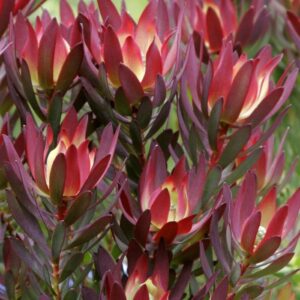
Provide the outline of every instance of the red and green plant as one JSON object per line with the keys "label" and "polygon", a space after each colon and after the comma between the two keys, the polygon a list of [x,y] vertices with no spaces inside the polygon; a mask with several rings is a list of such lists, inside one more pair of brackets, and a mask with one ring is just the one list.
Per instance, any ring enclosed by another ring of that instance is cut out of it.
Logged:
{"label": "red and green plant", "polygon": [[[131,16],[124,1],[119,9],[112,0],[79,1],[77,14],[68,0],[60,0],[60,20],[54,19],[46,9],[39,13],[46,0],[0,1],[0,113],[1,117],[0,144],[0,247],[0,299],[67,299],[149,300],[210,299],[214,300],[279,299],[297,299],[290,281],[299,271],[293,262],[297,257],[297,247],[299,236],[300,184],[291,191],[289,183],[296,175],[297,158],[288,159],[289,169],[285,168],[285,149],[288,130],[278,139],[276,133],[286,124],[284,120],[290,109],[289,100],[297,87],[300,41],[300,11],[296,1],[271,1],[191,0],[187,1],[149,0],[137,21]],[[280,27],[274,25],[278,19],[284,24]]]}

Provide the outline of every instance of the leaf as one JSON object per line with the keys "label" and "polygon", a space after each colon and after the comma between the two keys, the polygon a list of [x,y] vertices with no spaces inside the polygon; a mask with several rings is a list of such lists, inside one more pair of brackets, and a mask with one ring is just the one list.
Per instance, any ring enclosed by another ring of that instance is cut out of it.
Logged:
{"label": "leaf", "polygon": [[64,219],[64,223],[68,226],[72,225],[73,224],[81,217],[85,214],[90,205],[92,198],[92,193],[89,191],[82,193],[78,196],[76,198],[68,210]]}
{"label": "leaf", "polygon": [[125,94],[130,104],[135,104],[140,101],[143,97],[144,96],[144,92],[142,87],[141,84],[136,76],[128,67],[123,64],[119,64],[119,78]]}
{"label": "leaf", "polygon": [[218,213],[214,213],[212,217],[212,218],[210,226],[210,237],[213,248],[217,258],[220,263],[224,269],[224,271],[228,274],[229,274],[231,269],[227,260],[226,255],[226,254],[221,243],[220,236],[220,234],[218,230],[218,222],[219,218],[217,214]]}
{"label": "leaf", "polygon": [[243,299],[243,296],[248,295],[251,297],[248,299],[255,299],[264,291],[264,287],[257,285],[253,285],[249,284],[249,285],[243,288],[237,293],[235,298],[234,299],[238,300]]}
{"label": "leaf", "polygon": [[272,255],[273,255],[280,245],[281,241],[281,238],[277,236],[273,237],[272,237],[259,245],[252,256],[249,258],[250,263],[258,263],[263,261],[267,259]]}
{"label": "leaf", "polygon": [[77,299],[78,295],[78,293],[75,289],[71,289],[69,290],[68,290],[63,299],[64,300],[73,300]]}
{"label": "leaf", "polygon": [[229,284],[227,275],[226,275],[220,283],[219,283],[214,292],[212,296],[211,300],[217,300],[221,299],[227,295],[228,291]]}
{"label": "leaf", "polygon": [[62,152],[56,156],[56,157],[51,168],[50,174],[49,185],[50,197],[54,204],[58,204],[62,202],[63,195],[65,183],[66,173],[66,161],[65,156]]}
{"label": "leaf", "polygon": [[98,252],[95,254],[94,255],[94,259],[96,270],[101,280],[103,278],[106,272],[110,270],[110,271],[114,270],[115,266],[115,263],[112,257],[111,256],[103,247],[99,246]]}
{"label": "leaf", "polygon": [[55,140],[57,136],[59,131],[62,111],[63,100],[60,94],[57,93],[53,95],[53,96],[51,99],[48,110],[48,121],[50,124],[54,134],[54,138]]}
{"label": "leaf", "polygon": [[247,173],[258,160],[262,152],[263,148],[260,148],[256,149],[239,165],[226,177],[225,178],[224,182],[228,183],[230,185],[237,181],[239,179]]}
{"label": "leaf", "polygon": [[24,245],[22,241],[11,237],[10,241],[12,246],[13,251],[27,267],[33,271],[36,275],[43,279],[44,275],[43,274],[43,268],[41,264],[38,260],[36,256],[35,256],[31,253],[29,251]]}
{"label": "leaf", "polygon": [[144,247],[145,247],[147,240],[149,232],[151,221],[151,214],[149,210],[145,210],[138,220],[135,227],[134,231],[134,235],[137,241]]}
{"label": "leaf", "polygon": [[83,58],[83,44],[79,43],[72,48],[65,61],[60,72],[55,89],[61,93],[63,96],[66,92],[70,87],[73,81],[78,74]]}
{"label": "leaf", "polygon": [[199,211],[201,207],[205,206],[207,202],[214,193],[217,192],[222,173],[222,171],[220,167],[218,166],[213,167],[208,173],[203,192],[203,194],[201,202],[200,201],[199,206],[196,211]]}
{"label": "leaf", "polygon": [[213,150],[216,150],[217,148],[217,137],[219,125],[220,120],[223,106],[223,98],[221,98],[217,100],[213,108],[212,108],[208,122],[208,127],[207,127],[209,143]]}
{"label": "leaf", "polygon": [[230,164],[240,153],[248,141],[251,135],[251,127],[249,126],[245,126],[240,129],[233,134],[225,148],[220,158],[219,162],[218,162],[221,167],[224,168]]}
{"label": "leaf", "polygon": [[154,90],[153,105],[155,107],[160,106],[165,99],[166,97],[166,86],[163,78],[159,73],[156,78],[155,86]]}
{"label": "leaf", "polygon": [[171,102],[169,101],[167,102],[166,102],[160,111],[158,115],[154,121],[146,137],[146,139],[147,139],[154,135],[162,126],[166,120],[169,114],[171,106]]}
{"label": "leaf", "polygon": [[184,264],[184,265],[171,291],[170,300],[179,300],[183,299],[184,292],[187,286],[192,275],[192,269],[193,263],[191,262]]}
{"label": "leaf", "polygon": [[39,247],[47,254],[50,252],[45,240],[44,236],[37,221],[34,216],[27,211],[21,206],[20,206],[15,197],[11,191],[7,191],[6,196],[7,194],[7,199],[8,205],[14,219],[27,235],[36,242]]}
{"label": "leaf", "polygon": [[114,100],[115,104],[115,108],[117,112],[124,116],[130,116],[132,112],[129,104],[124,93],[124,91],[122,87],[119,87],[116,91],[115,97]]}
{"label": "leaf", "polygon": [[83,260],[84,256],[82,253],[76,252],[78,253],[73,253],[64,266],[61,273],[59,278],[59,282],[62,282],[74,272],[81,264]]}
{"label": "leaf", "polygon": [[54,56],[56,44],[56,38],[57,34],[58,26],[56,19],[53,19],[46,28],[45,32],[41,38],[39,46],[38,63],[38,72],[39,82],[41,86],[45,89],[49,89],[52,87],[53,83]]}
{"label": "leaf", "polygon": [[249,216],[249,217],[246,222],[243,226],[243,228],[241,236],[241,244],[244,249],[249,253],[253,253],[252,252],[254,245],[261,221],[261,213],[262,212],[258,211]]}
{"label": "leaf", "polygon": [[258,278],[269,275],[270,274],[274,274],[286,266],[294,256],[294,253],[287,253],[283,255],[276,259],[265,268],[256,272],[250,274],[246,277],[251,277]]}
{"label": "leaf", "polygon": [[34,91],[32,83],[29,69],[27,64],[25,60],[22,60],[21,65],[21,79],[26,97],[35,113],[37,114],[39,118],[43,121],[45,120],[45,116],[40,107],[37,101]]}
{"label": "leaf", "polygon": [[56,227],[53,233],[51,244],[52,246],[52,255],[53,261],[57,263],[59,260],[60,255],[61,251],[62,250],[66,235],[66,230],[65,226],[63,222],[59,222]]}
{"label": "leaf", "polygon": [[137,152],[137,154],[141,154],[142,152],[143,143],[141,135],[141,131],[137,122],[133,121],[132,121],[130,125],[129,132],[130,130],[130,136],[132,140],[133,145],[135,149]]}
{"label": "leaf", "polygon": [[141,128],[144,129],[148,126],[151,120],[153,107],[151,100],[147,97],[144,97],[142,100],[138,110],[137,117],[137,121]]}
{"label": "leaf", "polygon": [[66,248],[66,249],[70,249],[77,246],[82,244],[88,242],[95,237],[104,230],[107,225],[112,221],[112,216],[110,215],[104,215],[91,224],[88,225],[83,228],[77,233],[75,238],[70,243]]}

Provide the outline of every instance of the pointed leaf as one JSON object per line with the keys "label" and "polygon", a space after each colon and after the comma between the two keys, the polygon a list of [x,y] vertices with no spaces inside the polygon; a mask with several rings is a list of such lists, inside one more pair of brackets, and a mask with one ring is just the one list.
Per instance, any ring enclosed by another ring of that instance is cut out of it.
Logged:
{"label": "pointed leaf", "polygon": [[89,224],[83,228],[81,228],[77,235],[75,237],[70,243],[67,247],[67,249],[70,249],[77,246],[82,244],[88,242],[95,237],[104,230],[107,225],[112,221],[112,216],[110,215],[105,215],[99,218],[91,224]]}
{"label": "pointed leaf", "polygon": [[68,226],[69,226],[75,223],[80,217],[84,216],[84,215],[89,207],[92,199],[92,195],[91,192],[87,191],[77,196],[68,210],[64,219],[64,223]]}
{"label": "pointed leaf", "polygon": [[59,260],[60,254],[63,247],[64,242],[66,234],[66,230],[65,226],[63,222],[59,222],[56,227],[53,233],[52,240],[51,245],[52,243],[52,257],[53,261],[57,263]]}
{"label": "pointed leaf", "polygon": [[56,204],[57,204],[63,201],[62,200],[64,190],[66,174],[66,161],[65,156],[62,152],[56,156],[56,157],[51,168],[49,180],[49,188],[51,200]]}
{"label": "pointed leaf", "polygon": [[248,141],[251,135],[251,127],[249,126],[245,126],[240,129],[233,134],[225,148],[222,154],[218,163],[224,168],[228,166],[240,153]]}
{"label": "pointed leaf", "polygon": [[84,256],[82,253],[80,253],[76,252],[78,253],[73,253],[64,266],[60,275],[59,281],[62,282],[74,272],[81,264],[83,260]]}

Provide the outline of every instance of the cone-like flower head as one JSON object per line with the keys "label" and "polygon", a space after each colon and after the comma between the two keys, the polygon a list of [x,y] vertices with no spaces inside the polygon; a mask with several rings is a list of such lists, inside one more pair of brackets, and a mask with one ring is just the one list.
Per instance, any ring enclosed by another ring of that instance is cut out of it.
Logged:
{"label": "cone-like flower head", "polygon": [[118,135],[118,131],[114,134],[110,125],[105,128],[102,135],[98,149],[90,149],[90,142],[86,137],[86,131],[89,117],[85,116],[78,122],[77,117],[75,110],[71,109],[67,114],[63,122],[54,149],[53,146],[53,133],[50,127],[47,127],[46,138],[43,140],[43,132],[36,127],[31,117],[27,117],[27,122],[25,135],[26,145],[26,154],[28,163],[32,176],[38,187],[43,193],[50,194],[51,197],[57,198],[58,196],[73,197],[84,191],[93,189],[104,176],[109,168],[116,146]]}
{"label": "cone-like flower head", "polygon": [[293,229],[297,220],[300,207],[300,190],[297,190],[289,199],[285,205],[278,207],[276,202],[277,196],[275,187],[270,190],[263,198],[257,206],[256,201],[256,193],[257,189],[256,178],[254,174],[248,173],[237,195],[232,212],[232,225],[233,235],[243,249],[247,254],[248,260],[252,263],[257,263],[265,260],[274,254],[281,244],[281,242]]}
{"label": "cone-like flower head", "polygon": [[211,110],[218,99],[223,98],[223,108],[221,116],[221,120],[225,123],[230,124],[243,124],[247,123],[256,125],[265,120],[275,113],[287,99],[295,82],[297,71],[293,71],[286,79],[281,78],[276,85],[272,82],[271,77],[274,70],[281,60],[282,55],[272,57],[271,47],[267,46],[260,51],[254,59],[248,59],[246,53],[239,56],[233,51],[231,42],[225,42],[219,56],[213,63],[213,73],[209,89],[208,102],[208,109]]}
{"label": "cone-like flower head", "polygon": [[[143,96],[143,91],[153,89],[157,75],[166,75],[175,64],[177,49],[179,38],[178,33],[171,32],[168,25],[164,28],[158,25],[157,15],[159,8],[156,1],[152,1],[147,5],[139,19],[137,25],[125,10],[120,16],[111,0],[99,0],[98,2],[102,18],[104,23],[102,56],[94,57],[99,62],[103,58],[109,79],[113,86],[118,87],[122,85],[126,95],[130,102],[134,102]],[[167,24],[167,11],[164,16]]]}
{"label": "cone-like flower head", "polygon": [[58,24],[56,19],[51,19],[46,10],[41,18],[37,18],[35,28],[19,13],[14,28],[14,32],[17,55],[20,60],[24,60],[27,64],[29,71],[33,87],[46,90],[51,90],[55,88],[64,92],[73,81],[81,64],[83,53],[82,44],[72,45],[64,35],[62,28]]}
{"label": "cone-like flower head", "polygon": [[[168,175],[163,154],[157,146],[151,154],[142,174],[140,184],[140,204],[142,211],[150,210],[151,214],[151,221],[152,231],[155,232],[154,240],[159,241],[162,237],[167,242],[171,243],[176,236],[185,235],[190,233],[198,226],[192,222],[195,217],[194,212],[202,193],[202,185],[200,172],[204,171],[199,168],[196,172],[195,170],[187,171],[185,165],[185,159],[183,158],[178,162],[174,168],[172,173]],[[194,188],[197,184],[197,189]]]}

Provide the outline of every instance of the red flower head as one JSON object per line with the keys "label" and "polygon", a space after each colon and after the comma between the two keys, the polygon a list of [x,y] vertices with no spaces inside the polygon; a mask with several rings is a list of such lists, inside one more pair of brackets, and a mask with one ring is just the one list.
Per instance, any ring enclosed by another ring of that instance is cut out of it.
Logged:
{"label": "red flower head", "polygon": [[9,23],[10,14],[12,13],[15,14],[20,10],[22,10],[28,3],[33,1],[29,0],[0,0],[0,37],[5,31]]}
{"label": "red flower head", "polygon": [[[175,40],[170,47],[171,40],[174,36],[174,32],[170,32],[169,26],[159,26],[161,22],[156,19],[159,7],[156,1],[151,1],[144,10],[137,24],[133,20],[124,10],[120,16],[111,0],[99,0],[98,2],[102,18],[104,22],[103,43],[102,55],[94,58],[100,63],[102,56],[110,82],[116,87],[122,86],[129,101],[133,102],[137,101],[142,97],[145,90],[153,90],[157,75],[167,75],[176,61],[178,42],[179,40],[178,33],[175,34]],[[160,16],[166,20],[165,24],[168,24],[168,16],[165,10],[165,16]]]}
{"label": "red flower head", "polygon": [[[285,155],[283,149],[284,144],[286,139],[286,133],[282,138],[279,146],[275,154],[274,152],[275,138],[273,134],[263,145],[262,153],[252,168],[256,175],[257,179],[257,187],[259,191],[267,189],[273,185],[277,185],[281,183],[285,162]],[[262,132],[259,130],[252,134],[249,140],[244,149],[246,151],[256,144],[260,140],[262,136]],[[242,163],[247,157],[242,157],[237,159],[238,164]]]}
{"label": "red flower head", "polygon": [[231,221],[233,234],[234,238],[241,247],[246,253],[247,260],[251,263],[257,263],[265,260],[274,254],[281,244],[281,242],[293,229],[297,220],[300,207],[300,190],[296,191],[283,207],[277,207],[276,200],[277,196],[276,192],[276,188],[272,188],[266,196],[256,206],[256,178],[254,174],[248,173],[244,181],[237,194],[232,213],[232,217]]}
{"label": "red flower head", "polygon": [[148,266],[149,264],[147,255],[142,255],[138,260],[126,284],[125,291],[126,299],[130,300],[145,299],[169,300],[169,291],[167,290],[168,286],[164,283],[164,279],[167,275],[168,269],[162,270],[159,273],[157,272],[151,276],[148,276]]}
{"label": "red flower head", "polygon": [[158,242],[163,237],[167,243],[171,243],[177,236],[187,235],[197,229],[200,223],[193,223],[195,216],[194,212],[202,194],[203,176],[204,166],[200,167],[196,170],[186,171],[185,164],[185,159],[183,158],[177,163],[170,175],[167,174],[166,164],[163,153],[157,146],[152,152],[141,176],[139,190],[140,206],[142,211],[150,210],[151,214],[151,226],[150,230],[155,233],[154,237],[154,241]]}
{"label": "red flower head", "polygon": [[90,141],[86,139],[86,132],[88,120],[86,115],[78,122],[75,110],[71,109],[65,117],[63,122],[56,142],[56,146],[52,149],[53,137],[53,133],[50,127],[47,127],[45,141],[43,138],[43,132],[35,126],[31,117],[27,117],[27,122],[25,134],[26,146],[26,155],[28,163],[32,176],[38,187],[42,192],[48,194],[52,197],[56,195],[59,184],[61,188],[61,196],[68,197],[74,197],[84,191],[93,189],[105,175],[111,163],[114,153],[118,136],[118,130],[113,135],[112,125],[107,126],[103,131],[98,149],[89,149]]}
{"label": "red flower head", "polygon": [[64,36],[64,32],[55,19],[51,19],[46,10],[41,18],[37,17],[35,29],[20,13],[17,17],[14,27],[15,45],[18,58],[25,61],[29,69],[32,85],[37,88],[47,90],[52,90],[55,88],[63,92],[67,90],[76,76],[82,61],[83,51],[81,43],[74,45],[71,40]]}
{"label": "red flower head", "polygon": [[[108,300],[122,299],[133,300],[145,299],[146,300],[154,299],[159,300],[168,300],[171,292],[168,290],[169,282],[169,256],[161,242],[159,246],[155,252],[153,260],[145,254],[147,253],[137,255],[136,260],[131,260],[129,252],[134,251],[134,247],[129,246],[128,253],[126,262],[121,259],[127,278],[125,286],[123,288],[123,282],[120,275],[120,264],[113,264],[107,269],[108,265],[103,265],[105,295]],[[108,255],[103,250],[100,254]]]}
{"label": "red flower head", "polygon": [[[269,23],[269,17],[267,11],[262,2],[255,1],[245,13],[239,21],[238,14],[237,16],[238,9],[231,0],[206,0],[200,1],[190,0],[184,5],[187,12],[187,18],[184,24],[184,30],[186,35],[189,36],[189,31],[193,30],[198,33],[203,37],[205,45],[209,52],[219,52],[222,47],[223,40],[233,40],[234,46],[245,46],[258,40],[266,33]],[[183,5],[183,1],[177,1],[179,6]]]}
{"label": "red flower head", "polygon": [[281,60],[282,56],[272,57],[271,46],[266,46],[258,53],[254,59],[248,59],[245,53],[239,57],[233,50],[231,41],[223,44],[219,57],[213,63],[213,69],[209,88],[208,101],[208,110],[211,111],[218,99],[223,98],[223,108],[221,116],[221,121],[228,124],[251,124],[255,126],[264,121],[274,114],[283,104],[289,96],[296,79],[297,73],[296,69],[286,78],[282,77],[275,86],[271,79],[271,76],[275,68]]}

